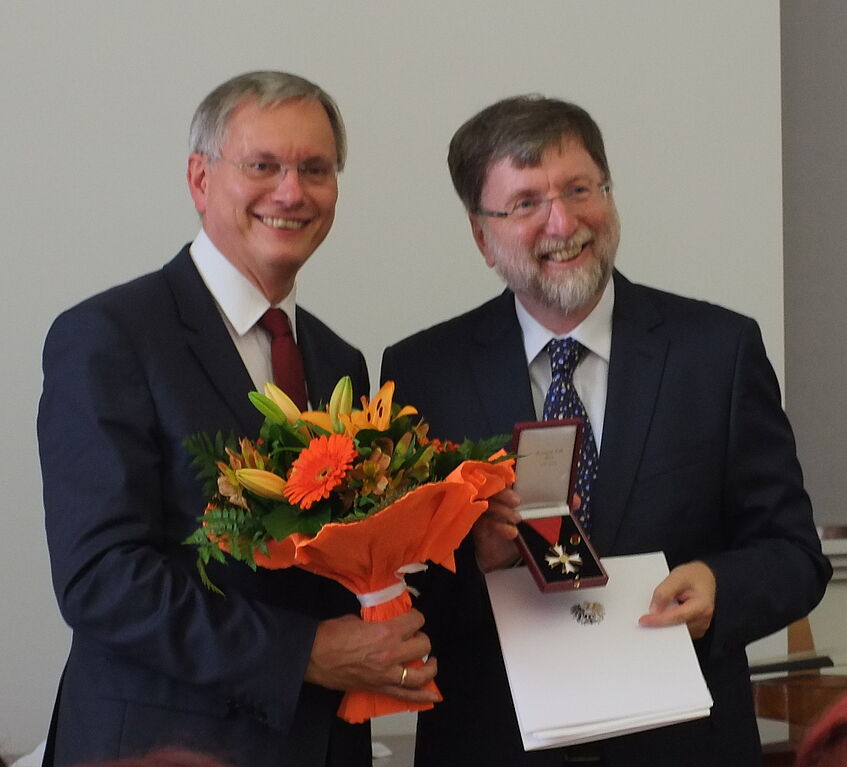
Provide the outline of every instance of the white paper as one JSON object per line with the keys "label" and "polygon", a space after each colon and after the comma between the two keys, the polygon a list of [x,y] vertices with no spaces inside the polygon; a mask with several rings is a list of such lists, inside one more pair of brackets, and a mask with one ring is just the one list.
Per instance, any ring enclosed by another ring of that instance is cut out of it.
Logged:
{"label": "white paper", "polygon": [[[648,609],[654,587],[669,573],[663,553],[603,558],[610,579],[605,587],[542,594],[524,567],[487,573],[486,580],[525,750],[533,750],[591,741],[709,715],[712,700],[704,680],[686,627],[643,628],[636,622]],[[579,624],[573,616],[570,607],[583,602],[600,602],[606,615],[598,624]]]}

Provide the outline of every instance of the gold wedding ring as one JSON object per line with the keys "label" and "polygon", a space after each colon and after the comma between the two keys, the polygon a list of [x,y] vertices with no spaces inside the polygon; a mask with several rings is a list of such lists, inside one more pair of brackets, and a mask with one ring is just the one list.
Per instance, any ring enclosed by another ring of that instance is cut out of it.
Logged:
{"label": "gold wedding ring", "polygon": [[406,677],[407,679],[408,668],[404,666],[402,672],[402,673],[399,684],[400,686],[404,686],[405,685]]}

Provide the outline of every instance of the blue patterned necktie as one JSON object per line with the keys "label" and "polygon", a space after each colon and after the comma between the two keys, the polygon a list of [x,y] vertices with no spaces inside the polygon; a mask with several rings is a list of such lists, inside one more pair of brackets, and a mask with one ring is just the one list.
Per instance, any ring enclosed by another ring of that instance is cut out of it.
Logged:
{"label": "blue patterned necktie", "polygon": [[581,418],[583,425],[581,445],[577,462],[575,485],[574,489],[581,501],[579,509],[575,512],[586,532],[590,527],[591,497],[591,488],[597,472],[598,456],[592,428],[586,411],[573,384],[573,376],[575,368],[586,350],[584,346],[573,338],[551,340],[545,348],[551,358],[552,381],[544,402],[543,420],[574,418]]}

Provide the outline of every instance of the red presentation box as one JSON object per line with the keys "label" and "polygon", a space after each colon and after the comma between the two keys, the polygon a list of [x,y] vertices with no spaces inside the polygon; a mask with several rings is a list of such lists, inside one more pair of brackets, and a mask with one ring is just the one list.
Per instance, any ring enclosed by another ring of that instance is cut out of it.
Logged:
{"label": "red presentation box", "polygon": [[531,574],[542,592],[569,590],[602,586],[608,582],[608,576],[588,537],[576,517],[572,515],[569,503],[573,497],[577,461],[582,433],[581,419],[566,419],[518,423],[514,428],[513,451],[516,455],[516,478],[514,488],[521,498],[520,514],[524,520],[518,525],[519,534],[516,541]]}

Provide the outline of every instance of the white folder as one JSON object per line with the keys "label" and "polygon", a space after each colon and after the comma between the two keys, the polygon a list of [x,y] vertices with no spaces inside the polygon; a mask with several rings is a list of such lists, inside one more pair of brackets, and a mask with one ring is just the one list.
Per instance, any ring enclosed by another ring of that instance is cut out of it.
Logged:
{"label": "white folder", "polygon": [[[525,750],[534,750],[592,741],[706,716],[713,704],[686,627],[645,628],[638,625],[638,618],[648,611],[653,590],[669,572],[662,552],[602,559],[610,579],[605,587],[542,594],[524,567],[487,573],[486,580]],[[578,616],[582,604],[602,605],[603,619],[598,622],[579,622],[572,609],[575,605]]]}

